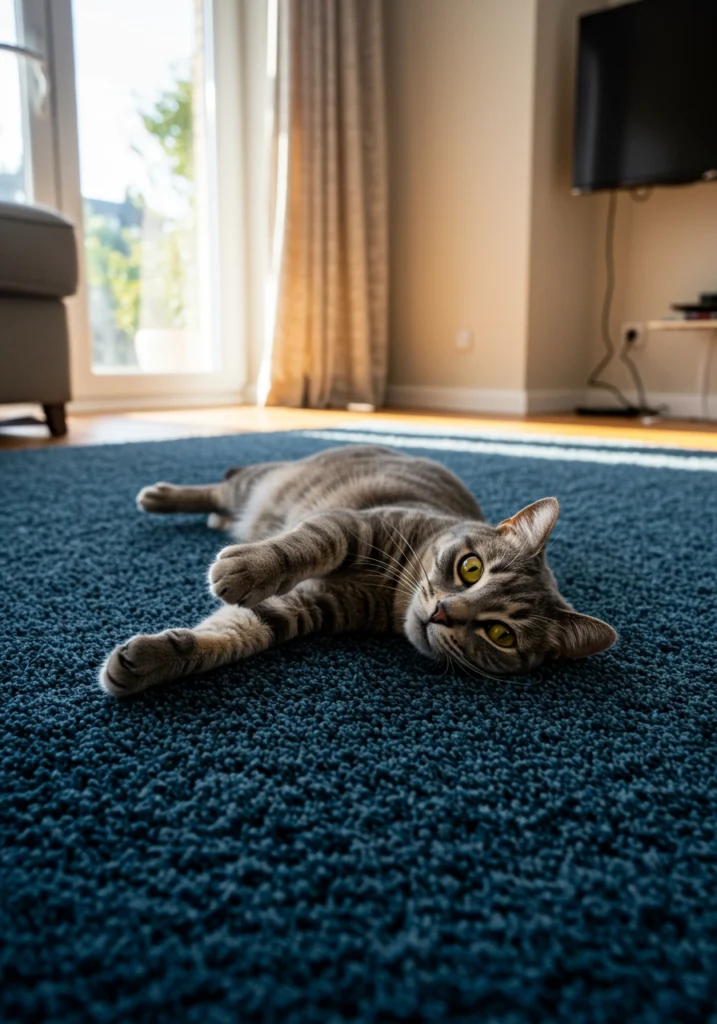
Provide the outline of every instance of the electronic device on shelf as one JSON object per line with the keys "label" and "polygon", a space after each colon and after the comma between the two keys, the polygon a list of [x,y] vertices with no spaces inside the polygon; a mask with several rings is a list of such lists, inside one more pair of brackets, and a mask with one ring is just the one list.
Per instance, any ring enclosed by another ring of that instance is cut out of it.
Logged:
{"label": "electronic device on shelf", "polygon": [[699,302],[675,303],[671,304],[672,309],[682,314],[685,320],[717,320],[717,294],[713,293],[702,293],[699,297]]}

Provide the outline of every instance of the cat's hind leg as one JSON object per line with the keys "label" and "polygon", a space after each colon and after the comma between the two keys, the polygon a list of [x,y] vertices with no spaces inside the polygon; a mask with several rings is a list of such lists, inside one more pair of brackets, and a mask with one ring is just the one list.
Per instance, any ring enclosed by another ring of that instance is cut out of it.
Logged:
{"label": "cat's hind leg", "polygon": [[177,485],[165,482],[160,482],[142,489],[137,496],[136,503],[140,510],[156,514],[175,513],[208,513],[208,527],[219,530],[229,530],[245,500],[248,489],[244,480],[245,476],[253,476],[240,467],[233,467],[227,471],[222,482],[206,485]]}
{"label": "cat's hind leg", "polygon": [[160,514],[181,512],[226,515],[229,511],[222,500],[223,484],[203,485],[196,486],[178,485],[162,482],[141,489],[137,497],[137,505],[142,511]]}
{"label": "cat's hind leg", "polygon": [[221,530],[228,529],[236,522],[256,484],[268,473],[282,464],[263,463],[245,467],[231,467],[221,482],[205,485],[177,485],[165,482],[160,482],[142,489],[137,496],[137,505],[143,511],[157,514],[172,513],[208,513],[208,525],[212,528]]}

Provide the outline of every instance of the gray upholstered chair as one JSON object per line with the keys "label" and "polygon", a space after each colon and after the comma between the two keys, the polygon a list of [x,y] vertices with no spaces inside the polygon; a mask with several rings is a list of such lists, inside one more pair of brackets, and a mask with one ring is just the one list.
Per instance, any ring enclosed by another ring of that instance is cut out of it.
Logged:
{"label": "gray upholstered chair", "polygon": [[70,398],[68,331],[64,298],[73,294],[77,286],[77,252],[73,225],[58,213],[45,207],[0,202],[0,404],[37,402],[42,405],[50,432],[56,436],[66,433],[65,404]]}

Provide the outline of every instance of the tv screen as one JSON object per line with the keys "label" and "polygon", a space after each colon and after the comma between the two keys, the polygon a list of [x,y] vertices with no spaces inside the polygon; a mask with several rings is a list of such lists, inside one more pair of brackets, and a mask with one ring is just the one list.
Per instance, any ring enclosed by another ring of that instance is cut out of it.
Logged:
{"label": "tv screen", "polygon": [[580,17],[573,178],[575,192],[682,183],[717,177],[717,0],[641,0]]}

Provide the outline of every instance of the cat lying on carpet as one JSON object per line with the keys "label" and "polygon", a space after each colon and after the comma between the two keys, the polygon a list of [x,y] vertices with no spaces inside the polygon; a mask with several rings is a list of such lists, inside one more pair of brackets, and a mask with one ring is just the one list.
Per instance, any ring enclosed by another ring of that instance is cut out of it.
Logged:
{"label": "cat lying on carpet", "polygon": [[559,513],[556,498],[543,498],[493,528],[484,522],[479,505],[458,478],[438,463],[377,446],[349,446],[323,451],[296,462],[267,463],[229,470],[223,482],[207,486],[178,486],[162,482],[140,491],[138,507],[153,513],[185,512],[209,513],[209,526],[231,530],[240,543],[222,549],[209,571],[210,589],[224,604],[195,628],[169,629],[155,635],[138,635],[114,649],[99,673],[101,685],[110,695],[127,696],[163,681],[173,680],[237,661],[296,636],[364,629],[403,633],[421,653],[491,678],[527,673],[550,657],[577,658],[603,651],[616,641],[615,631],[603,621],[575,612],[560,595],[543,550]]}

